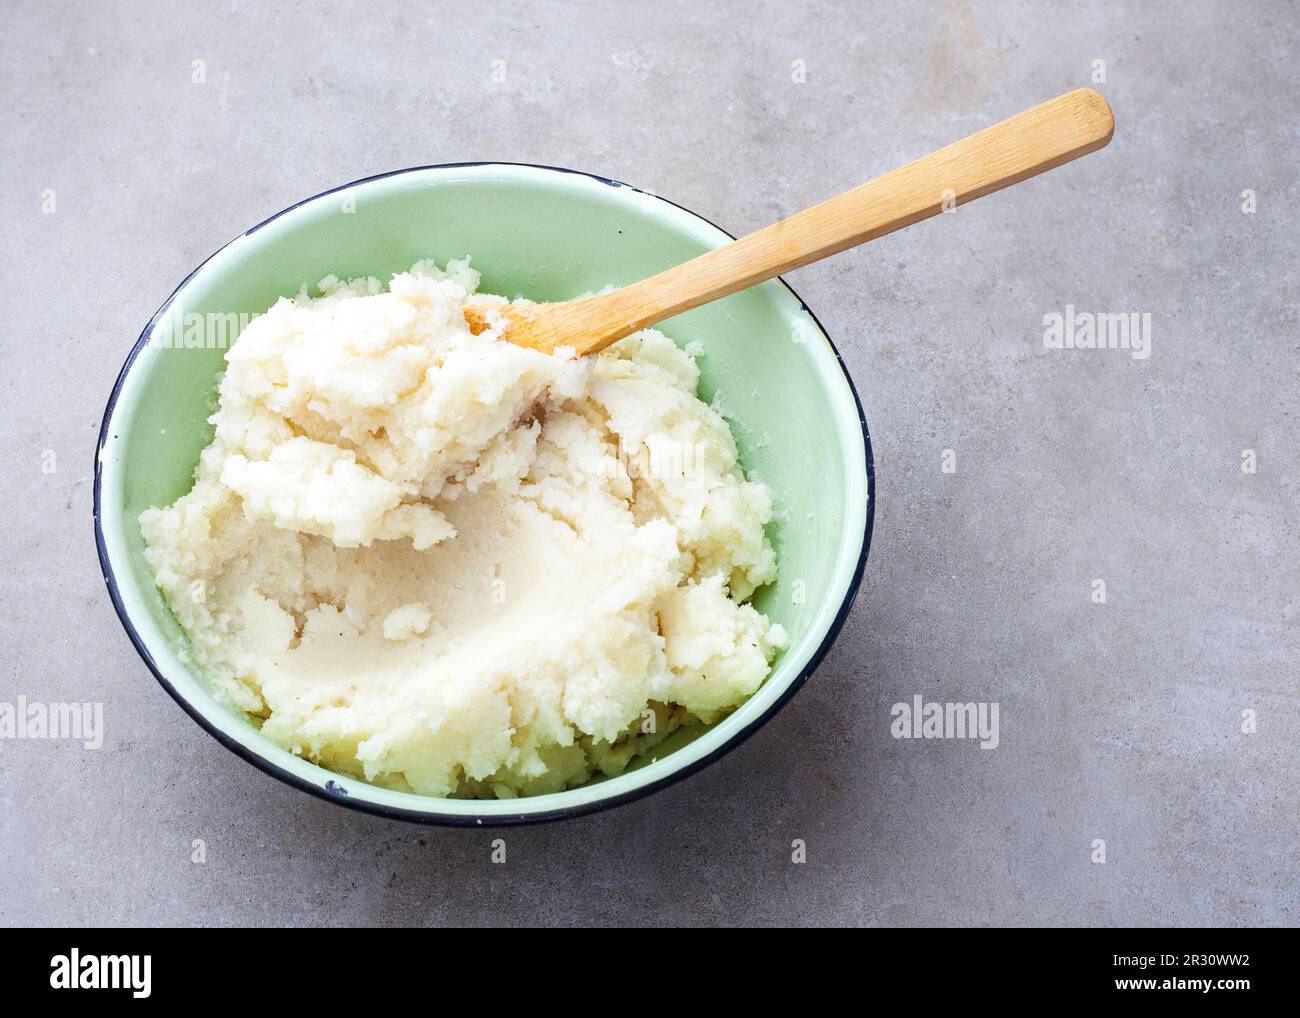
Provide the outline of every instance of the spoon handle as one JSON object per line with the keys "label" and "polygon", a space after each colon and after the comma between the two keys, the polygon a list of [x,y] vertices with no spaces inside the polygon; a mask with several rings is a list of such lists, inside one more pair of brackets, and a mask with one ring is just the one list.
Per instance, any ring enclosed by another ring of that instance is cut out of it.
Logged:
{"label": "spoon handle", "polygon": [[1113,117],[1107,102],[1093,89],[1081,88],[1040,104],[846,192],[724,246],[644,280],[600,296],[568,303],[571,328],[591,340],[582,352],[593,352],[631,333],[682,312],[915,223],[1028,178],[1105,146],[1113,136]]}

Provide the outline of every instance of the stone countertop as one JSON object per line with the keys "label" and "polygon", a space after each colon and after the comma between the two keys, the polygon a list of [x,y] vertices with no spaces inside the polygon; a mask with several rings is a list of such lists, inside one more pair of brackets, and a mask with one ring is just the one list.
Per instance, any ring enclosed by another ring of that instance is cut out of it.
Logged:
{"label": "stone countertop", "polygon": [[[1031,5],[658,2],[487,4],[466,26],[461,5],[405,5],[386,15],[373,3],[78,4],[10,3],[0,44],[0,192],[5,222],[0,438],[7,460],[0,633],[5,648],[2,699],[104,703],[103,748],[54,741],[0,740],[0,922],[12,924],[1296,924],[1300,889],[1300,597],[1297,339],[1297,10],[1292,3],[1118,2],[1039,11]],[[879,468],[875,534],[862,591],[838,641],[806,688],[754,738],[705,771],[650,798],[591,818],[505,832],[426,829],[349,812],[282,786],[227,752],[180,711],[138,660],[106,597],[91,537],[91,462],[105,399],[139,329],[182,277],[230,237],[300,198],[372,173],[423,163],[497,159],[575,167],[651,189],[741,234],[1052,96],[1094,81],[1115,107],[1118,133],[1108,150],[969,207],[790,276],[839,346],[864,401]],[[999,704],[999,746],[891,737],[892,706],[923,700]],[[1081,312],[1149,314],[1151,351],[1047,349],[1045,318]],[[489,860],[496,837],[508,843],[506,865]]]}

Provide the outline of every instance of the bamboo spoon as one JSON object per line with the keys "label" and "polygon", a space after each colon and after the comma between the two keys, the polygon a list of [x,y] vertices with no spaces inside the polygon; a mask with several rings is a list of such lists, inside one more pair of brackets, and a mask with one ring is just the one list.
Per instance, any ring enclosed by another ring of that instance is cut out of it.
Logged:
{"label": "bamboo spoon", "polygon": [[[594,353],[632,333],[680,313],[910,225],[951,208],[1019,182],[1105,146],[1113,136],[1113,115],[1106,101],[1092,89],[1082,88],[1052,99],[844,193],[726,245],[639,282],[600,295],[553,303],[493,306],[508,321],[503,337],[513,343],[551,353],[558,347],[573,347],[579,355]],[[465,307],[467,321],[476,333],[486,328],[488,305]]]}

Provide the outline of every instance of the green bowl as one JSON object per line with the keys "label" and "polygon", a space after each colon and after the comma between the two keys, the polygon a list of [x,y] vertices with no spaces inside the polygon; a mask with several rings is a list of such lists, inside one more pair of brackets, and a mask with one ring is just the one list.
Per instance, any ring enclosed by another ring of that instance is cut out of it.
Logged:
{"label": "green bowl", "polygon": [[229,749],[288,784],[339,804],[404,820],[455,825],[523,823],[577,815],[635,799],[696,771],[735,746],[775,714],[812,672],[843,625],[866,563],[874,507],[872,455],[866,423],[848,373],[818,322],[787,285],[775,280],[674,318],[659,327],[677,343],[703,343],[701,398],[718,402],[730,422],[747,472],[770,486],[778,513],[770,531],[778,554],[779,580],[756,595],[755,606],[785,627],[792,639],[763,686],[738,709],[714,725],[681,731],[623,774],[550,795],[495,801],[437,798],[385,789],[323,769],[269,741],[245,717],[216,702],[146,564],[137,516],[146,507],[169,504],[190,488],[199,453],[211,439],[210,415],[225,352],[218,328],[209,326],[204,347],[185,346],[186,315],[228,316],[232,340],[240,313],[255,313],[329,274],[386,278],[420,259],[471,256],[485,292],[549,301],[633,282],[729,242],[729,234],[676,204],[618,182],[563,169],[498,162],[412,168],[357,181],[297,203],[224,246],[186,278],[148,324],[128,356],[108,401],[97,451],[94,494],[96,540],[108,591],[130,639],[160,683],[194,719]]}

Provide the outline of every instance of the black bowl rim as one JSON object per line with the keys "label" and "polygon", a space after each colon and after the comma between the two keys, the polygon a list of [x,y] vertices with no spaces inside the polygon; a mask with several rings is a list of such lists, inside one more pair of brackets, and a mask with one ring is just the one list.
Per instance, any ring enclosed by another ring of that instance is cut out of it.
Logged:
{"label": "black bowl rim", "polygon": [[[854,400],[864,442],[868,500],[862,548],[849,588],[821,644],[779,698],[764,712],[712,752],[651,783],[620,795],[546,811],[516,815],[476,816],[410,810],[351,798],[341,786],[329,781],[323,789],[278,766],[216,727],[185,699],[164,676],[127,613],[109,558],[101,524],[102,472],[101,452],[108,438],[109,424],[128,373],[149,339],[158,320],[184,286],[215,256],[240,238],[235,238],[207,257],[186,276],[148,322],[121,369],[108,400],[95,449],[93,500],[95,538],[101,571],[118,617],[135,649],[161,686],[195,722],[226,748],[273,778],[325,801],[389,819],[435,826],[490,828],[543,823],[595,813],[638,800],[694,774],[737,747],[773,717],[805,683],[824,658],[840,632],[856,598],[867,561],[873,529],[875,502],[875,468],[869,430],[858,393],[841,355],[818,318],[782,277],[778,281],[787,289],[826,337]],[[413,166],[368,176],[323,191],[288,206],[240,235],[247,236],[297,208],[325,196],[379,179],[428,170],[499,166],[522,167],[579,175],[610,186],[625,187],[675,206],[735,239],[733,235],[687,207],[618,180],[568,168],[537,164],[489,160]]]}

